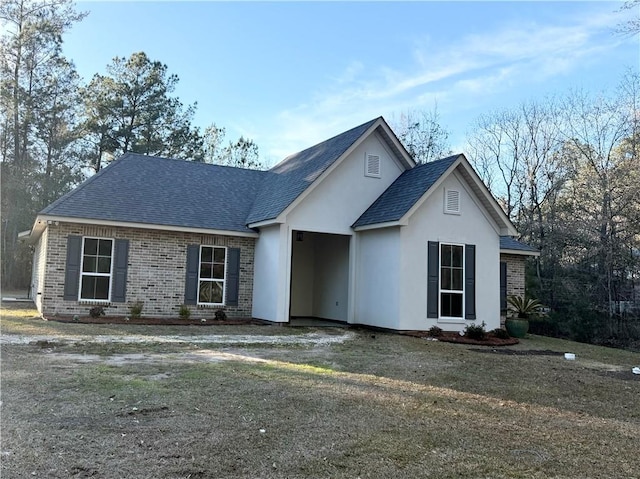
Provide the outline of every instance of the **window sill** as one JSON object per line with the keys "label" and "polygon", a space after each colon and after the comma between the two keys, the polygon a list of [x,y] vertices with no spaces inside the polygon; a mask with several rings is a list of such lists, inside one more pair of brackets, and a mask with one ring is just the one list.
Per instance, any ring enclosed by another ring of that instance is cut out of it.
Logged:
{"label": "window sill", "polygon": [[97,300],[82,299],[78,300],[78,303],[82,305],[93,305],[108,306],[112,303],[108,300]]}
{"label": "window sill", "polygon": [[442,324],[466,324],[466,322],[464,318],[438,318],[437,323]]}
{"label": "window sill", "polygon": [[206,309],[223,308],[225,305],[221,303],[220,304],[210,303],[201,303],[197,304],[197,307],[201,309]]}

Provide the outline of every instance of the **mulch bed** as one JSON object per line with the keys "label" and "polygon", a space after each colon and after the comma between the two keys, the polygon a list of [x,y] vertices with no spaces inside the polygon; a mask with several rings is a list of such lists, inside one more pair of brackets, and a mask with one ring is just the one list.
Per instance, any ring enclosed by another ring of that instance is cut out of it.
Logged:
{"label": "mulch bed", "polygon": [[487,335],[485,339],[481,340],[472,339],[465,336],[460,336],[460,334],[456,332],[444,332],[440,335],[436,337],[431,336],[428,331],[409,331],[402,334],[423,338],[430,338],[445,342],[473,345],[486,346],[505,346],[518,344],[519,340],[516,338],[510,338],[504,339],[498,338],[489,333]]}
{"label": "mulch bed", "polygon": [[555,351],[549,350],[524,350],[502,349],[469,349],[472,351],[483,353],[508,355],[529,356],[562,356],[565,354],[562,352]]}
{"label": "mulch bed", "polygon": [[185,325],[202,326],[237,325],[268,325],[263,321],[250,318],[238,318],[223,320],[208,319],[204,322],[200,319],[162,318],[140,317],[142,318],[131,318],[127,319],[121,316],[104,316],[96,318],[88,316],[81,316],[75,321],[72,316],[49,316],[44,318],[46,320],[67,323],[96,324],[124,324],[147,325],[177,325],[181,326]]}

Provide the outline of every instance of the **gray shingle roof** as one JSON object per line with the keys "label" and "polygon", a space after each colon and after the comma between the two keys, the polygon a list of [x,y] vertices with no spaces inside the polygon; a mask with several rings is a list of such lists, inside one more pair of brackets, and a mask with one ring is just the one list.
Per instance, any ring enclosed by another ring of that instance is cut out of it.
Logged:
{"label": "gray shingle roof", "polygon": [[516,240],[509,236],[500,236],[500,250],[509,250],[527,252],[536,253],[540,252],[537,249],[530,246],[517,240]]}
{"label": "gray shingle roof", "polygon": [[376,118],[321,143],[288,157],[280,163],[271,169],[256,197],[255,201],[246,222],[250,224],[275,218],[281,213],[325,171],[355,143],[379,118]]}
{"label": "gray shingle roof", "polygon": [[355,227],[378,224],[400,220],[424,194],[461,155],[456,155],[417,166],[402,173],[385,191],[360,217],[352,226]]}
{"label": "gray shingle roof", "polygon": [[186,227],[244,232],[251,232],[245,221],[255,198],[252,193],[259,189],[268,172],[221,166],[128,153],[43,210],[41,214],[56,216]]}

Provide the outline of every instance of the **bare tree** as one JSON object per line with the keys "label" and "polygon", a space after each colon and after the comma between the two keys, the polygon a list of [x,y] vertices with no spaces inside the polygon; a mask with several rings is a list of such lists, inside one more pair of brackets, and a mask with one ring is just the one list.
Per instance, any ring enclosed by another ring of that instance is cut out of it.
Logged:
{"label": "bare tree", "polygon": [[448,142],[449,133],[440,124],[440,118],[436,107],[432,110],[410,110],[401,114],[399,120],[392,122],[392,127],[396,134],[407,150],[418,164],[425,163],[436,160],[451,154],[450,148]]}

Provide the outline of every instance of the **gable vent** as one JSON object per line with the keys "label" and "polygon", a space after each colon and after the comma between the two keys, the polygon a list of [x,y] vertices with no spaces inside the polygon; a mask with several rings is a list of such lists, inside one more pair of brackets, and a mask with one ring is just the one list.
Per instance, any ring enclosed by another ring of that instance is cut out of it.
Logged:
{"label": "gable vent", "polygon": [[366,154],[365,171],[365,176],[372,177],[381,178],[381,169],[380,158],[378,155]]}
{"label": "gable vent", "polygon": [[460,214],[460,191],[451,189],[446,189],[445,192],[444,208],[444,212],[448,214]]}

